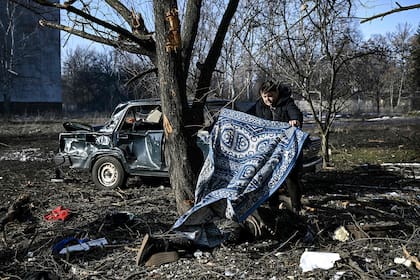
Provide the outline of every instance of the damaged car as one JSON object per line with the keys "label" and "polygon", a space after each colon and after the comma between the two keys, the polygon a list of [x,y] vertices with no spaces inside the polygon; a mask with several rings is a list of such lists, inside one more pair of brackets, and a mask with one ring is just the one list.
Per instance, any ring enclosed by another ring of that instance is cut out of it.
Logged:
{"label": "damaged car", "polygon": [[[55,165],[60,168],[65,167],[91,172],[92,180],[98,187],[115,188],[124,186],[129,176],[152,177],[169,177],[168,165],[165,159],[165,142],[162,119],[160,100],[156,99],[130,101],[117,105],[110,118],[104,125],[96,126],[72,122],[67,122],[63,124],[66,131],[59,134],[59,151],[54,158]],[[323,159],[319,156],[320,138],[310,136],[306,142],[303,150],[304,172],[319,170]],[[210,124],[217,113],[216,107],[220,108],[230,106],[229,101],[209,100],[204,112],[206,123]],[[199,130],[198,135],[198,145],[205,156],[208,149],[208,130]]]}

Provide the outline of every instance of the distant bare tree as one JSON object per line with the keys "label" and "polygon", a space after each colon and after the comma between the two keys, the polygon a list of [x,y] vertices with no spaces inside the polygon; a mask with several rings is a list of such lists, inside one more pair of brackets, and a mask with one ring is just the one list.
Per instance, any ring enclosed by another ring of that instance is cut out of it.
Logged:
{"label": "distant bare tree", "polygon": [[87,112],[98,111],[100,112],[105,111],[110,112],[120,102],[127,99],[122,91],[119,69],[116,67],[113,53],[103,53],[90,49],[84,49],[79,47],[67,55],[67,59],[63,63],[62,83],[63,87],[63,101],[64,109],[68,111],[83,111]]}
{"label": "distant bare tree", "polygon": [[[384,105],[384,100],[387,96],[386,93],[386,89],[389,78],[387,74],[394,68],[392,65],[390,48],[386,37],[382,35],[374,35],[365,43],[371,47],[382,51],[375,55],[364,56],[354,61],[353,66],[353,71],[355,83],[355,93],[358,98],[358,103],[372,99],[376,108],[376,113],[380,114],[382,106]],[[358,109],[355,113],[359,113]]]}
{"label": "distant bare tree", "polygon": [[410,41],[412,32],[410,24],[403,24],[405,25],[398,24],[396,31],[388,34],[390,43],[392,47],[393,59],[396,65],[397,72],[393,79],[396,80],[396,97],[394,94],[394,90],[390,90],[389,101],[390,99],[390,108],[392,113],[395,107],[399,107],[404,90],[407,88],[408,63],[408,59],[410,54]]}
{"label": "distant bare tree", "polygon": [[267,5],[265,3],[261,4],[250,0],[245,0],[240,3],[238,8],[239,12],[234,17],[222,49],[221,58],[217,67],[218,71],[215,76],[215,83],[217,83],[220,95],[227,99],[236,100],[249,100],[253,98],[252,94],[253,84],[257,75],[258,68],[255,64],[253,58],[259,50],[256,47],[256,43],[259,38],[255,32],[256,28],[260,23],[253,18],[258,14],[259,6]]}
{"label": "distant bare tree", "polygon": [[116,70],[119,76],[120,91],[126,95],[130,99],[155,98],[159,98],[158,83],[156,72],[157,70],[147,57],[127,53],[116,50],[113,53],[113,58]]}
{"label": "distant bare tree", "polygon": [[420,23],[417,27],[416,33],[414,35],[411,41],[410,54],[410,78],[413,90],[419,92],[420,92]]}
{"label": "distant bare tree", "polygon": [[354,93],[354,81],[351,74],[351,61],[374,52],[359,46],[361,38],[352,26],[351,12],[352,6],[350,1],[346,0],[314,1],[302,1],[288,2],[280,1],[270,1],[265,7],[261,6],[261,12],[253,19],[258,20],[267,19],[265,26],[259,26],[258,53],[254,60],[261,70],[265,72],[265,76],[287,83],[295,89],[308,103],[320,132],[322,141],[322,154],[324,161],[324,167],[329,161],[329,138],[332,125],[335,119],[335,115],[346,106],[346,102]]}
{"label": "distant bare tree", "polygon": [[[390,84],[389,90],[390,92],[389,98],[391,105],[390,103],[390,107],[392,112],[396,106],[399,106],[407,73],[404,64],[404,69],[402,68],[400,69],[401,71],[398,76],[400,77],[399,84],[397,92],[397,98],[394,94],[395,90],[395,86],[389,80]],[[361,20],[361,24],[371,21],[388,16],[388,15],[396,13],[401,13],[403,16],[405,11],[416,9],[420,9],[420,3],[415,4],[407,6],[402,6],[399,2],[395,2],[396,7],[382,13],[373,15]],[[398,26],[399,31],[398,32],[400,36],[396,36],[393,41],[395,45],[396,44],[401,46],[406,38],[407,34],[403,34],[408,30],[404,30],[408,26]],[[400,54],[397,54],[401,60],[402,59],[401,54],[406,53],[407,50],[399,49]],[[365,1],[361,1],[362,5],[365,5]],[[414,75],[414,80],[416,79],[416,75]],[[400,62],[400,64],[403,60],[398,61]],[[395,102],[395,98],[396,100],[396,105]]]}

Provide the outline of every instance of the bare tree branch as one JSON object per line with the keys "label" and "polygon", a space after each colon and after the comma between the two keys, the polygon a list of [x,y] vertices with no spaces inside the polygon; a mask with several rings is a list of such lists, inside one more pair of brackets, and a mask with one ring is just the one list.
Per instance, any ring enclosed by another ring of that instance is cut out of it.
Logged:
{"label": "bare tree branch", "polygon": [[122,1],[116,0],[105,0],[109,6],[113,8],[117,13],[121,15],[124,19],[131,27],[135,36],[143,40],[145,35],[147,37],[146,38],[150,39],[150,33],[147,29],[144,23],[143,17],[139,13],[135,13],[134,9],[131,11],[120,2]]}
{"label": "bare tree branch", "polygon": [[218,58],[219,58],[225,37],[232,18],[238,6],[239,0],[230,0],[228,4],[216,34],[212,45],[205,60],[200,69],[200,76],[197,85],[196,99],[195,100],[199,102],[194,102],[194,106],[204,106],[205,100],[206,102],[205,94],[209,88],[212,74],[216,66]]}
{"label": "bare tree branch", "polygon": [[186,8],[185,22],[184,23],[182,33],[182,49],[183,69],[185,77],[187,77],[190,64],[192,52],[198,28],[198,23],[200,19],[201,12],[202,0],[188,0]]}
{"label": "bare tree branch", "polygon": [[129,24],[131,24],[132,16],[132,14],[130,10],[126,7],[118,0],[105,0],[106,3],[111,7],[119,14],[120,14],[125,21]]}
{"label": "bare tree branch", "polygon": [[361,21],[360,23],[363,23],[374,20],[374,19],[383,17],[391,14],[400,12],[408,10],[420,8],[420,4],[417,4],[409,6],[402,6],[398,3],[396,4],[400,7],[383,13],[372,16],[362,20]]}
{"label": "bare tree branch", "polygon": [[119,26],[110,23],[93,16],[83,11],[72,6],[67,4],[61,5],[60,3],[56,3],[45,0],[33,0],[39,4],[45,6],[55,7],[61,9],[66,10],[69,12],[82,17],[92,22],[119,34],[123,38],[128,39],[139,45],[146,50],[151,54],[155,53],[155,44],[152,40],[152,35],[139,35],[135,36],[129,31]]}
{"label": "bare tree branch", "polygon": [[79,0],[69,0],[71,1],[66,1],[65,0],[64,5],[71,5],[75,3],[75,2]]}
{"label": "bare tree branch", "polygon": [[146,50],[142,48],[135,44],[131,44],[118,40],[112,40],[109,38],[105,38],[98,36],[79,30],[63,25],[51,22],[44,20],[40,20],[39,23],[42,26],[48,27],[64,31],[77,36],[96,42],[108,45],[114,47],[118,48],[131,53],[149,55],[150,53]]}
{"label": "bare tree branch", "polygon": [[124,86],[128,86],[129,85],[133,82],[141,78],[146,75],[152,73],[156,73],[157,75],[158,69],[156,68],[153,68],[149,69],[138,74],[129,79],[124,85]]}

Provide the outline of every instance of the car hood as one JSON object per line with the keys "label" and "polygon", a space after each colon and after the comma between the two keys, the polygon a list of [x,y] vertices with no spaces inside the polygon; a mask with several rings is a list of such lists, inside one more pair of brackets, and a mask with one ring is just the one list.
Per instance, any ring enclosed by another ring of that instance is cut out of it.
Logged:
{"label": "car hood", "polygon": [[102,127],[103,129],[103,125],[95,126],[90,125],[88,124],[77,122],[65,122],[64,124],[63,122],[63,126],[65,130],[65,131],[69,132],[78,131],[85,131],[94,132],[99,131]]}

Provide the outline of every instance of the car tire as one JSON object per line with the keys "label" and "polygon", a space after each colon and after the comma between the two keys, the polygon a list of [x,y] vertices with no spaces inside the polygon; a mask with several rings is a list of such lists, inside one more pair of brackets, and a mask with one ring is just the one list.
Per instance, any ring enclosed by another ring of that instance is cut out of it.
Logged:
{"label": "car tire", "polygon": [[115,188],[124,187],[127,180],[127,175],[124,170],[122,165],[119,160],[113,157],[100,157],[94,164],[92,170],[92,179],[95,184],[99,187],[104,188],[109,188],[113,189]]}

